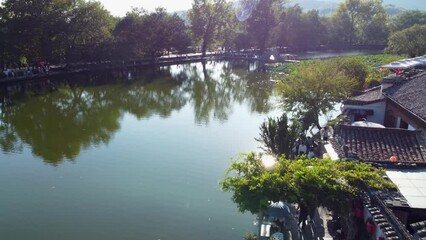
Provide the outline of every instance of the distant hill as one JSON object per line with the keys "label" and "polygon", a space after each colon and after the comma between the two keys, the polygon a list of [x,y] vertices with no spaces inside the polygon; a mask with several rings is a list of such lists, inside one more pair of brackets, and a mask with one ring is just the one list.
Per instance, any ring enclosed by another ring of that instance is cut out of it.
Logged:
{"label": "distant hill", "polygon": [[307,10],[317,9],[321,15],[328,15],[333,13],[336,9],[339,3],[338,1],[328,0],[291,0],[285,5],[288,6],[293,6],[297,4],[303,9],[309,11]]}
{"label": "distant hill", "polygon": [[384,0],[384,4],[387,5],[393,5],[404,8],[404,9],[413,10],[419,10],[426,11],[426,5],[424,0]]}
{"label": "distant hill", "polygon": [[[310,10],[315,9],[319,10],[320,15],[326,16],[332,14],[337,10],[338,4],[345,0],[290,0],[285,4],[287,7],[297,4],[305,10]],[[386,10],[388,14],[392,16],[400,13],[406,10],[414,10],[418,9],[419,10],[426,11],[426,4],[423,4],[421,2],[426,1],[426,0],[385,0],[383,1]],[[178,14],[189,25],[189,19],[186,11],[179,11],[174,13]],[[236,6],[236,3],[233,4]]]}
{"label": "distant hill", "polygon": [[387,13],[391,16],[397,15],[402,12],[407,10],[407,9],[400,7],[390,4],[391,5],[386,5],[385,8]]}
{"label": "distant hill", "polygon": [[[339,3],[343,2],[343,0],[291,0],[285,5],[290,6],[297,4],[306,10],[318,9],[321,15],[328,15],[333,13],[336,9]],[[383,2],[387,11],[391,15],[395,15],[405,10],[417,10],[415,9],[426,11],[426,5],[424,0],[384,0]]]}

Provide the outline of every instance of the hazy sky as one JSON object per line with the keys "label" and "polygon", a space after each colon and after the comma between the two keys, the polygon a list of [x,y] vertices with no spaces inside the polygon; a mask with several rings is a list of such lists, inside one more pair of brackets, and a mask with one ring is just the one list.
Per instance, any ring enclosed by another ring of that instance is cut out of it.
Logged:
{"label": "hazy sky", "polygon": [[166,8],[170,12],[190,9],[192,4],[192,0],[99,0],[104,6],[108,10],[115,16],[124,16],[126,12],[130,11],[132,6],[140,8],[141,7],[149,11],[153,11],[157,7],[161,6]]}

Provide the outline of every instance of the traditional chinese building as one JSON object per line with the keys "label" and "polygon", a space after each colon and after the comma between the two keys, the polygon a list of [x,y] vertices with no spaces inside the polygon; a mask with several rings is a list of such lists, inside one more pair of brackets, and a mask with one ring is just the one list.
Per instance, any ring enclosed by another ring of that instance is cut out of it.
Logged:
{"label": "traditional chinese building", "polygon": [[[390,68],[395,67],[396,74],[383,79],[381,85],[364,91],[345,101],[342,110],[342,114],[348,116],[352,123],[347,123],[334,126],[334,137],[330,140],[332,148],[328,148],[329,155],[346,160],[356,160],[372,164],[385,169],[386,173],[385,177],[394,183],[398,188],[384,191],[369,191],[364,198],[364,215],[366,223],[373,221],[375,225],[374,239],[426,239],[426,73],[421,70],[413,70],[413,66],[417,66],[419,62],[414,63],[410,59],[410,63],[402,61],[385,66]],[[358,121],[366,124],[353,124]]]}
{"label": "traditional chinese building", "polygon": [[417,71],[415,75],[408,74],[406,75],[390,76],[383,79],[381,85],[364,91],[353,97],[345,101],[342,110],[342,114],[346,115],[353,121],[359,121],[364,120],[384,125],[385,127],[406,129],[411,130],[421,130],[426,131],[426,73]]}

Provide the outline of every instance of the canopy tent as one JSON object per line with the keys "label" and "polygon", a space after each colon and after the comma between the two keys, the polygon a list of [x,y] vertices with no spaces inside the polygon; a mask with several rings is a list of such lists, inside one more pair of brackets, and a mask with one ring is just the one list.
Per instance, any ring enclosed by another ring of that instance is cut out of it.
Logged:
{"label": "canopy tent", "polygon": [[276,233],[272,234],[270,239],[273,240],[284,240],[284,236],[283,233],[279,232],[274,232]]}
{"label": "canopy tent", "polygon": [[386,128],[382,125],[377,123],[365,121],[356,121],[351,124],[351,126],[367,127],[374,128]]}
{"label": "canopy tent", "polygon": [[401,60],[398,62],[404,63],[410,66],[410,67],[414,67],[417,66],[422,65],[422,62],[418,61],[414,59],[404,59],[406,60]]}
{"label": "canopy tent", "polygon": [[406,59],[405,59],[389,63],[389,64],[382,65],[380,68],[389,69],[406,69],[411,68],[422,65],[426,65],[426,56],[422,56],[414,58]]}
{"label": "canopy tent", "polygon": [[405,69],[410,68],[415,66],[407,62],[396,61],[398,62],[394,62],[381,66],[381,68],[390,69]]}
{"label": "canopy tent", "polygon": [[272,202],[270,203],[270,207],[265,211],[265,215],[270,216],[268,217],[278,219],[285,218],[291,216],[291,212],[290,209],[287,204],[281,201],[277,202]]}
{"label": "canopy tent", "polygon": [[417,61],[424,65],[426,65],[426,54],[425,56],[422,56],[418,57],[412,59],[416,61]]}

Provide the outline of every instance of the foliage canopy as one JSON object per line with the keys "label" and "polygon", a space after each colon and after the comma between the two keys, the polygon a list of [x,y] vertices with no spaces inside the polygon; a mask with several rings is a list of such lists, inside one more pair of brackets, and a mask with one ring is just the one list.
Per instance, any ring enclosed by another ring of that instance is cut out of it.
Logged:
{"label": "foliage canopy", "polygon": [[285,113],[282,116],[275,119],[273,118],[268,118],[260,127],[260,138],[257,140],[263,143],[265,147],[264,150],[271,153],[276,156],[286,155],[288,158],[291,154],[292,148],[297,138],[302,132],[302,127],[298,121],[294,121],[290,125],[287,116]]}
{"label": "foliage canopy", "polygon": [[385,44],[388,32],[387,23],[387,14],[382,4],[382,0],[346,0],[341,3],[332,18],[332,30],[333,38],[341,40],[338,42],[344,46],[351,46],[355,44]]}
{"label": "foliage canopy", "polygon": [[194,0],[193,3],[192,8],[189,13],[189,17],[191,24],[191,28],[194,40],[197,42],[201,42],[201,51],[203,55],[205,55],[208,47],[215,41],[217,36],[221,33],[222,27],[227,23],[226,20],[229,20],[229,15],[231,15],[231,5],[224,0]]}
{"label": "foliage canopy", "polygon": [[368,164],[354,161],[333,161],[329,159],[309,159],[301,158],[297,160],[288,160],[283,157],[279,158],[276,164],[270,168],[265,168],[261,160],[262,154],[249,153],[243,155],[237,160],[235,160],[227,171],[225,177],[220,183],[223,190],[232,193],[232,199],[237,205],[241,212],[248,211],[252,213],[257,213],[262,209],[268,207],[268,201],[285,201],[289,203],[296,203],[314,207],[323,206],[339,213],[344,213],[348,211],[348,201],[355,198],[367,187],[371,189],[382,189],[395,187],[393,183],[383,178],[384,170],[380,170]]}
{"label": "foliage canopy", "polygon": [[390,36],[388,46],[385,50],[387,53],[398,54],[407,54],[412,57],[426,54],[426,25],[415,25],[407,29],[400,31],[394,33]]}
{"label": "foliage canopy", "polygon": [[277,84],[278,91],[282,94],[282,103],[285,110],[297,113],[303,116],[307,114],[312,115],[314,124],[319,128],[319,123],[318,118],[320,114],[324,114],[333,109],[335,104],[340,102],[347,98],[355,87],[356,83],[353,76],[347,76],[342,68],[338,67],[340,63],[338,60],[333,59],[329,60],[324,60],[307,62],[303,62],[297,66]]}
{"label": "foliage canopy", "polygon": [[[384,72],[380,71],[379,67],[385,64],[407,58],[407,56],[405,55],[377,54],[379,55],[363,55],[351,56],[339,57],[335,60],[344,64],[343,69],[346,69],[350,71],[345,71],[345,73],[356,80],[357,84],[356,89],[361,90],[370,87],[374,83],[380,82],[382,78],[389,74],[389,72]],[[303,62],[301,63],[288,63],[276,66],[274,69],[275,72],[285,73],[287,74],[292,72],[301,65],[306,64]],[[306,60],[305,62],[314,64],[318,60]]]}
{"label": "foliage canopy", "polygon": [[426,12],[418,10],[413,10],[409,11],[405,11],[395,17],[395,18],[391,19],[390,24],[391,31],[394,32],[400,31],[411,27],[417,24],[420,25],[425,25],[426,23]]}

